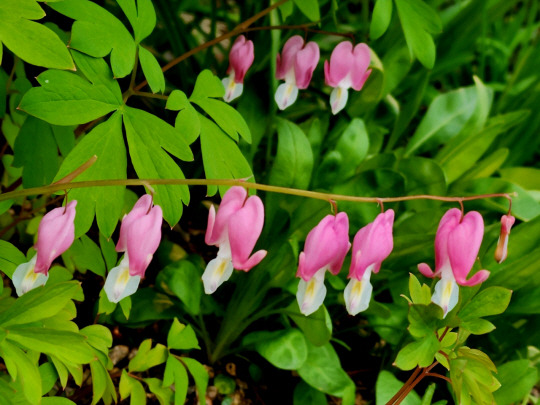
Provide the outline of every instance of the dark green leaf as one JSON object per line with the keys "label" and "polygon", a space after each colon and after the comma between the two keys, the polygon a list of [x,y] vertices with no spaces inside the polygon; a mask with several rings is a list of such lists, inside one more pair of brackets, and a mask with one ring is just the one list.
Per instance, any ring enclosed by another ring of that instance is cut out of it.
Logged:
{"label": "dark green leaf", "polygon": [[93,242],[88,236],[83,235],[80,239],[76,240],[72,245],[62,256],[67,268],[75,268],[82,272],[89,270],[100,276],[105,277],[105,264],[100,249],[95,242]]}
{"label": "dark green leaf", "polygon": [[285,330],[270,332],[266,331],[254,332],[246,336],[243,341],[243,345],[254,344],[256,351],[277,368],[288,370],[295,370],[299,368],[303,365],[307,358],[308,351],[304,335],[297,329],[285,329]]}
{"label": "dark green leaf", "polygon": [[160,286],[164,291],[169,291],[180,299],[190,314],[195,315],[199,314],[200,310],[200,304],[202,292],[202,285],[200,281],[201,273],[189,260],[182,260],[173,263],[161,270],[157,277],[156,284]]}
{"label": "dark green leaf", "polygon": [[19,264],[21,264],[27,261],[25,255],[16,248],[15,246],[8,242],[0,239],[0,267],[1,271],[5,274],[11,279],[13,273]]}
{"label": "dark green leaf", "polygon": [[[404,383],[400,381],[389,371],[384,370],[379,373],[375,389],[376,391],[376,405],[385,405],[402,387]],[[407,395],[401,403],[404,405],[421,405],[421,400],[414,390],[408,395]]]}
{"label": "dark green leaf", "polygon": [[390,23],[392,14],[392,0],[376,0],[374,8],[370,28],[370,39],[374,40],[382,36],[386,31]]}
{"label": "dark green leaf", "polygon": [[500,314],[504,312],[508,306],[512,293],[512,291],[502,287],[489,287],[479,293],[458,313],[459,317],[463,320],[469,320],[481,317]]}
{"label": "dark green leaf", "polygon": [[297,370],[302,379],[310,385],[320,391],[339,397],[343,397],[354,383],[343,369],[340,364],[339,358],[331,344],[327,343],[322,346],[314,346],[306,341],[308,348],[308,356],[302,367]]}
{"label": "dark green leaf", "polygon": [[494,393],[495,403],[498,405],[509,405],[513,403],[518,403],[528,396],[536,382],[538,377],[536,368],[530,366],[529,360],[524,359],[508,362],[499,367],[497,377],[501,384],[501,388]]}
{"label": "dark green leaf", "polygon": [[332,322],[329,314],[325,306],[323,305],[316,311],[307,317],[300,312],[296,299],[286,310],[286,314],[291,318],[302,331],[307,339],[314,345],[321,346],[329,342],[332,336]]}
{"label": "dark green leaf", "polygon": [[327,405],[328,403],[325,394],[313,388],[304,382],[302,380],[295,388],[293,396],[293,405]]}
{"label": "dark green leaf", "polygon": [[295,5],[299,8],[301,12],[313,22],[317,22],[321,19],[319,7],[318,0],[293,0]]}
{"label": "dark green leaf", "polygon": [[313,154],[308,139],[302,130],[295,124],[289,121],[282,119],[277,119],[278,143],[278,147],[276,157],[270,173],[269,182],[274,185],[286,187],[305,189],[309,186],[313,164]]}

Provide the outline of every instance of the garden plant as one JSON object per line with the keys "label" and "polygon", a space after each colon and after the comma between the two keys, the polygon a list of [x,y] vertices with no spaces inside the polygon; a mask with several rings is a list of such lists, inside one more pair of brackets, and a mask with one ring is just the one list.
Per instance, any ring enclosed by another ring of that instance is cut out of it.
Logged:
{"label": "garden plant", "polygon": [[320,405],[539,404],[540,334],[540,3],[536,0],[0,0],[0,118],[1,122],[0,277],[0,404],[275,404]]}

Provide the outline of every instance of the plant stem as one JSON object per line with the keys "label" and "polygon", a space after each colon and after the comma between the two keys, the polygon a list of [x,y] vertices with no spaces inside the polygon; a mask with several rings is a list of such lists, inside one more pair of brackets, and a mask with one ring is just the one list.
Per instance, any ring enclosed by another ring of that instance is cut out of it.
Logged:
{"label": "plant stem", "polygon": [[55,183],[47,186],[18,190],[0,194],[0,201],[25,196],[44,194],[51,194],[58,191],[79,188],[110,186],[144,186],[149,184],[158,185],[177,185],[200,186],[214,185],[235,186],[241,186],[245,188],[298,196],[327,201],[343,201],[373,203],[388,203],[422,199],[443,201],[450,202],[460,202],[491,198],[504,198],[511,200],[512,196],[516,196],[516,193],[496,193],[459,197],[454,197],[430,195],[418,195],[395,197],[361,197],[313,191],[246,182],[245,180],[223,179],[115,179],[111,180],[103,180],[83,181],[68,183]]}
{"label": "plant stem", "polygon": [[[231,31],[213,39],[194,48],[174,59],[164,66],[162,67],[162,71],[165,72],[184,60],[197,53],[222,41],[245,32],[254,22],[268,14],[274,9],[290,0],[280,0],[241,23]],[[146,80],[134,87],[135,92],[144,87],[148,83]]]}
{"label": "plant stem", "polygon": [[386,405],[390,405],[394,404],[395,401],[399,399],[405,390],[407,386],[413,382],[418,375],[423,369],[418,366],[411,376],[409,378],[397,393],[388,401]]}

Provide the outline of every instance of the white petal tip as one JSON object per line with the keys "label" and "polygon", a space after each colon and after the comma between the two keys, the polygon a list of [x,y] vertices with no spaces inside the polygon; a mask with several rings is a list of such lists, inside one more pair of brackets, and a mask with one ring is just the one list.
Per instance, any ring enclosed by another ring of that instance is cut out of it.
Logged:
{"label": "white petal tip", "polygon": [[294,84],[286,83],[282,83],[277,89],[274,98],[280,110],[284,110],[295,102],[297,98],[298,94],[298,88]]}
{"label": "white petal tip", "polygon": [[451,279],[441,279],[436,284],[434,293],[432,297],[432,302],[441,307],[444,313],[443,318],[445,318],[448,313],[457,305],[459,298],[459,288],[455,280]]}
{"label": "white petal tip", "polygon": [[141,278],[140,276],[131,276],[129,273],[129,265],[125,256],[121,263],[110,271],[107,277],[104,287],[105,292],[109,301],[116,304],[124,298],[133,294],[137,291]]}
{"label": "white petal tip", "polygon": [[314,276],[307,282],[301,279],[298,286],[297,296],[297,300],[301,313],[308,316],[318,310],[318,309],[322,304],[326,295],[326,288],[324,284],[324,273],[322,273],[322,277]]}
{"label": "white petal tip", "polygon": [[228,77],[221,80],[225,88],[224,101],[228,103],[237,98],[242,94],[243,90],[243,83],[236,83],[232,77]]}
{"label": "white petal tip", "polygon": [[204,289],[206,294],[212,294],[216,291],[218,287],[230,278],[233,272],[233,267],[231,259],[218,256],[214,259],[209,262],[203,274],[202,279],[204,285]]}
{"label": "white petal tip", "polygon": [[332,113],[335,115],[342,110],[345,106],[347,102],[348,98],[348,90],[340,87],[333,88],[330,98],[330,102]]}
{"label": "white petal tip", "polygon": [[354,316],[361,312],[365,311],[369,307],[369,303],[371,299],[373,287],[368,279],[357,280],[352,278],[343,292],[347,310],[350,315]]}
{"label": "white petal tip", "polygon": [[48,274],[39,273],[35,273],[34,271],[37,255],[35,255],[29,262],[23,263],[18,266],[12,276],[12,281],[15,287],[16,292],[19,297],[23,295],[29,291],[38,287],[45,285],[48,279]]}

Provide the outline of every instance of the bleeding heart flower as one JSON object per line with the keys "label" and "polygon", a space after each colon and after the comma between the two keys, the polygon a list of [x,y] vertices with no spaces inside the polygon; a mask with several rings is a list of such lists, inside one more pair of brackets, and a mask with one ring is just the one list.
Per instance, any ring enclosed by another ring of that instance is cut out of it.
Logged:
{"label": "bleeding heart flower", "polygon": [[339,273],[346,255],[351,245],[348,237],[349,223],[346,213],[342,212],[335,215],[328,215],[320,221],[318,225],[309,232],[305,242],[304,251],[300,253],[297,277],[301,277],[297,293],[297,299],[300,310],[306,316],[316,311],[323,303],[326,293],[324,282],[325,274],[327,270],[335,275]]}
{"label": "bleeding heart flower", "polygon": [[213,205],[209,210],[208,225],[205,240],[208,245],[214,245],[219,247],[217,257],[209,262],[202,277],[206,294],[212,294],[224,282],[230,278],[234,269],[248,271],[259,263],[268,254],[264,249],[250,255],[262,231],[264,220],[264,207],[260,198],[256,196],[247,197],[247,192],[243,187],[233,186],[224,195],[217,214]]}
{"label": "bleeding heart flower", "polygon": [[151,196],[147,194],[141,197],[136,203],[131,211],[123,218],[120,230],[120,236],[115,249],[119,252],[125,252],[124,257],[120,264],[109,272],[104,288],[109,300],[115,303],[132,294],[137,290],[139,283],[152,259],[154,254],[158,247],[161,239],[162,211],[161,207],[153,204]]}
{"label": "bleeding heart flower", "polygon": [[221,80],[225,88],[225,92],[224,101],[229,102],[242,95],[244,78],[247,71],[254,61],[254,46],[252,41],[247,39],[241,34],[235,41],[229,53],[229,66],[226,73],[230,76]]}
{"label": "bleeding heart flower", "polygon": [[480,270],[469,279],[467,277],[472,268],[477,257],[484,233],[484,224],[481,214],[475,211],[471,211],[462,218],[462,212],[456,207],[446,212],[440,221],[435,240],[435,272],[425,263],[418,264],[418,269],[426,277],[438,277],[442,279],[435,285],[435,291],[432,297],[432,301],[443,309],[445,317],[456,305],[459,298],[459,289],[458,284],[462,286],[473,286],[486,280],[491,272],[484,270]]}
{"label": "bleeding heart flower", "polygon": [[358,231],[353,242],[353,249],[352,258],[349,275],[350,281],[345,290],[344,294],[347,310],[351,315],[355,315],[367,309],[369,304],[372,293],[372,286],[370,282],[371,273],[378,273],[381,267],[382,261],[386,259],[393,249],[393,231],[394,211],[390,209],[385,212],[378,215],[375,220]]}
{"label": "bleeding heart flower", "polygon": [[317,66],[320,56],[319,46],[314,42],[309,42],[305,45],[302,36],[297,35],[290,38],[285,44],[281,55],[277,53],[276,79],[281,80],[285,80],[285,82],[279,86],[275,94],[275,100],[279,108],[283,110],[294,103],[298,95],[298,90],[307,88],[311,80],[313,72]]}
{"label": "bleeding heart flower", "polygon": [[353,48],[352,42],[345,41],[338,44],[334,49],[331,55],[330,61],[325,61],[324,67],[326,84],[334,88],[331,94],[330,101],[332,112],[335,115],[345,107],[348,97],[348,89],[352,87],[355,91],[360,91],[372,70],[368,69],[370,62],[370,51],[368,46],[363,43],[357,45]]}
{"label": "bleeding heart flower", "polygon": [[74,223],[77,201],[73,200],[65,207],[61,207],[53,209],[43,217],[38,228],[38,234],[35,248],[37,252],[35,256],[28,262],[18,266],[13,274],[12,279],[18,295],[20,296],[32,289],[45,284],[48,279],[48,273],[53,261],[70,247],[74,240]]}

